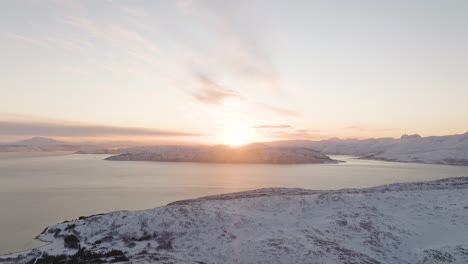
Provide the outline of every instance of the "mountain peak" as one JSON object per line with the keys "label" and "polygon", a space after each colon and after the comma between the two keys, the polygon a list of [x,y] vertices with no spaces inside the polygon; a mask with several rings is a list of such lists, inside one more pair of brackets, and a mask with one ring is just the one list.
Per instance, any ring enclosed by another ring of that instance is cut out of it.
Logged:
{"label": "mountain peak", "polygon": [[410,135],[405,134],[401,136],[400,139],[417,139],[422,137],[418,134],[416,134]]}
{"label": "mountain peak", "polygon": [[15,145],[23,145],[36,146],[55,145],[63,145],[67,144],[66,142],[57,140],[52,138],[40,137],[32,137],[34,138],[22,140],[15,143]]}
{"label": "mountain peak", "polygon": [[253,142],[255,143],[251,143],[245,146],[242,147],[248,149],[257,148],[266,148],[267,146],[266,144],[259,142]]}

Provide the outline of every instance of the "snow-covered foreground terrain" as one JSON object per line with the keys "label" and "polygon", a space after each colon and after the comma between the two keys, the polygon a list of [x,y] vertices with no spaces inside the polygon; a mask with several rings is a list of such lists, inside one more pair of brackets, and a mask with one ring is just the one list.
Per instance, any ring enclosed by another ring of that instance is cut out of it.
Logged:
{"label": "snow-covered foreground terrain", "polygon": [[81,219],[50,226],[40,235],[39,239],[52,242],[38,249],[0,257],[0,263],[50,263],[55,260],[68,258],[78,264],[80,259],[96,263],[99,259],[107,261],[129,261],[133,263],[378,263],[468,263],[468,176],[428,182],[395,184],[366,189],[348,189],[332,191],[321,191],[275,188],[220,195],[175,202],[163,207],[141,211],[122,211],[87,217]]}

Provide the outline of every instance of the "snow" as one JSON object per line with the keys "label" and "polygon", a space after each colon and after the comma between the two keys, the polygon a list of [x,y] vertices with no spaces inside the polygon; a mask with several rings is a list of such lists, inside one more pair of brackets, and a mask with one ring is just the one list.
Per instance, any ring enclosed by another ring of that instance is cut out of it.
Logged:
{"label": "snow", "polygon": [[89,152],[94,149],[101,148],[98,146],[90,144],[80,143],[79,144],[61,141],[50,138],[40,137],[32,137],[34,138],[27,139],[12,143],[0,144],[0,152],[47,152],[70,151],[77,151],[86,150]]}
{"label": "snow", "polygon": [[348,139],[342,140],[338,139],[334,139],[318,141],[288,141],[272,142],[267,144],[274,146],[301,146],[311,148],[325,154],[346,155],[350,155],[359,156],[364,159],[373,159],[390,161],[438,164],[459,165],[468,165],[468,132],[464,134],[445,136],[422,137],[418,135],[404,135],[399,139],[387,138],[356,140],[358,139]]}
{"label": "snow", "polygon": [[468,263],[468,176],[427,182],[394,184],[365,189],[348,189],[328,191],[318,191],[299,189],[274,188],[211,196],[175,202],[163,207],[141,211],[122,211],[93,216],[50,226],[40,235],[40,239],[51,243],[35,250],[0,257],[0,263],[23,263],[46,252],[51,255],[62,254],[74,254],[77,250],[64,248],[64,237],[72,234],[79,238],[81,246],[96,252],[106,252],[112,249],[122,250],[132,263],[376,263]]}
{"label": "snow", "polygon": [[57,140],[51,138],[39,137],[33,137],[33,138],[20,141],[14,143],[11,145],[17,145],[36,146],[40,146],[59,145],[64,145],[71,144],[66,142]]}
{"label": "snow", "polygon": [[107,160],[120,160],[167,161],[190,162],[208,162],[231,163],[278,163],[282,164],[297,163],[330,163],[335,162],[327,156],[309,148],[299,147],[273,147],[265,145],[261,143],[256,143],[241,147],[235,148],[222,145],[207,147],[183,146],[156,146],[138,147],[120,150],[121,154],[107,158]]}
{"label": "snow", "polygon": [[314,141],[303,140],[279,141],[264,143],[254,143],[243,147],[237,148],[221,145],[208,147],[204,146],[145,146],[116,149],[106,149],[96,145],[75,145],[47,138],[34,138],[15,143],[17,145],[0,145],[0,151],[76,151],[80,154],[117,154],[108,160],[135,160],[158,161],[205,162],[269,163],[325,163],[334,162],[327,155],[348,155],[357,156],[363,159],[371,159],[388,161],[456,165],[468,165],[468,133],[456,135],[423,137],[419,135],[403,135],[398,139],[391,138],[351,139],[343,139],[333,138],[328,140]]}

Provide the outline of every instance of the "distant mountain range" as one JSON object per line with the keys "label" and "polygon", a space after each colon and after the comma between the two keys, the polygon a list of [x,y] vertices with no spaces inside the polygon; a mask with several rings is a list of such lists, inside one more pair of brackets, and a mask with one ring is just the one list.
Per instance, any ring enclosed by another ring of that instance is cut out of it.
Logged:
{"label": "distant mountain range", "polygon": [[223,145],[209,146],[146,146],[116,149],[111,149],[98,145],[83,145],[70,143],[49,138],[37,137],[16,142],[10,144],[0,145],[0,151],[6,152],[55,151],[75,151],[79,154],[118,154],[107,158],[107,160],[158,161],[183,162],[233,163],[261,163],[284,164],[307,163],[331,163],[338,162],[331,159],[327,156],[309,148],[305,148],[296,146],[292,147],[274,147],[259,143],[254,143],[243,147],[235,148]]}
{"label": "distant mountain range", "polygon": [[[110,144],[80,144],[61,141],[50,138],[37,137],[13,143],[0,145],[0,152],[39,151],[76,151],[81,154],[117,154],[107,160],[135,160],[160,161],[226,162],[279,163],[315,163],[328,162],[332,160],[325,155],[349,155],[364,159],[369,159],[402,162],[455,165],[463,165],[468,166],[468,132],[456,135],[422,137],[416,134],[412,135],[403,135],[399,139],[391,138],[351,139],[342,139],[334,138],[320,141],[300,140],[277,141],[261,143],[255,143],[239,148],[234,148],[222,145],[212,146],[144,146],[119,148]],[[120,142],[120,146],[126,146]]]}
{"label": "distant mountain range", "polygon": [[316,141],[298,140],[269,142],[268,145],[273,146],[298,146],[310,148],[328,155],[350,155],[357,156],[363,159],[371,159],[389,161],[423,163],[460,165],[468,165],[468,132],[463,134],[444,136],[421,137],[420,135],[403,135],[399,139],[389,138],[365,139],[361,140],[355,139],[339,139],[335,138],[327,140]]}
{"label": "distant mountain range", "polygon": [[69,143],[62,141],[56,140],[51,138],[39,137],[32,137],[34,138],[22,140],[14,143],[12,145],[32,146],[41,146],[60,145],[71,145],[71,143]]}
{"label": "distant mountain range", "polygon": [[0,143],[0,152],[43,152],[66,151],[70,151],[88,153],[90,154],[97,153],[114,154],[116,149],[140,145],[136,142],[124,141],[96,142],[68,142],[45,137],[33,137],[33,138],[7,143]]}
{"label": "distant mountain range", "polygon": [[78,143],[74,143],[66,142],[50,138],[42,137],[34,137],[32,138],[23,140],[16,142],[0,144],[0,152],[42,152],[65,151],[76,151],[97,149],[101,149],[102,146],[94,144]]}

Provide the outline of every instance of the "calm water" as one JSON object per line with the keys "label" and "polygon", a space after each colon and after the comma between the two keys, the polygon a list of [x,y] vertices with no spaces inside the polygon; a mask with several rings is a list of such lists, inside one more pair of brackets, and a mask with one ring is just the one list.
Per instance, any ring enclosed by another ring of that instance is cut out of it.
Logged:
{"label": "calm water", "polygon": [[311,189],[335,189],[355,187],[367,187],[397,182],[418,181],[460,176],[468,176],[468,167],[395,163],[387,162],[356,160],[345,156],[333,156],[348,162],[340,164],[303,165],[211,164],[185,163],[104,161],[105,155],[81,155],[66,153],[0,153],[0,254],[28,249],[43,244],[34,239],[46,226],[69,219],[74,219],[80,216],[119,210],[137,210],[161,206],[173,201],[221,193],[268,187],[297,187]]}

